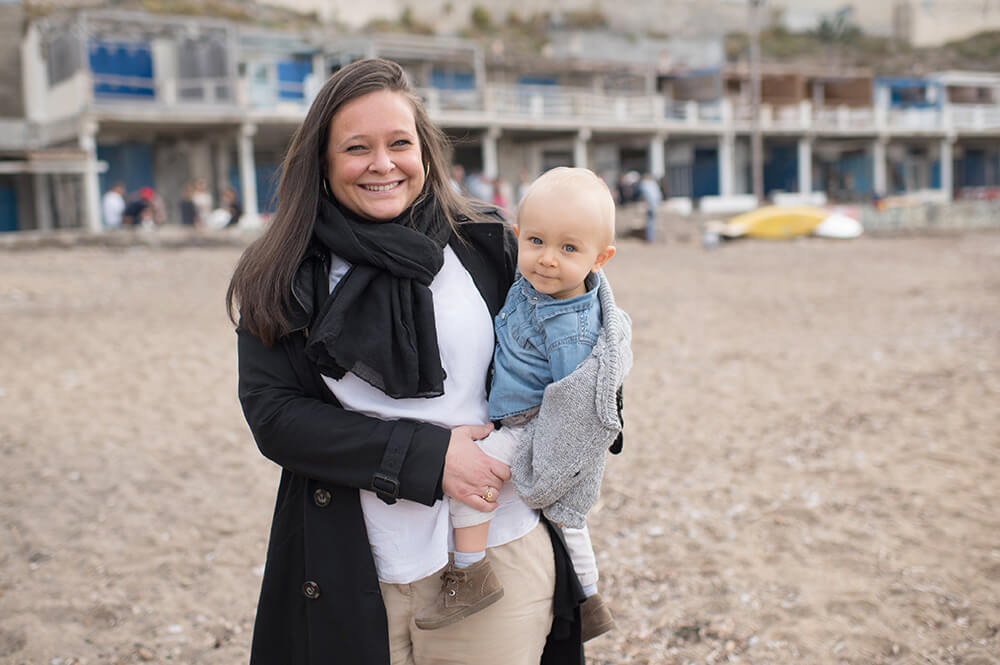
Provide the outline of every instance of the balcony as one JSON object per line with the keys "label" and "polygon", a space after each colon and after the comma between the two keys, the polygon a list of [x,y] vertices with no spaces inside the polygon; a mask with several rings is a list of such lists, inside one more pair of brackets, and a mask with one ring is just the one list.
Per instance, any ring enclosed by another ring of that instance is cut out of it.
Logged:
{"label": "balcony", "polygon": [[992,105],[953,104],[949,107],[952,126],[956,131],[975,131],[996,130],[1000,129],[1000,106]]}
{"label": "balcony", "polygon": [[939,109],[932,107],[913,107],[902,109],[890,109],[887,116],[888,129],[912,132],[939,132],[943,130],[942,114]]}
{"label": "balcony", "polygon": [[595,92],[589,88],[570,88],[561,86],[489,85],[482,89],[453,90],[426,88],[418,90],[433,118],[445,124],[502,124],[545,127],[574,128],[580,125],[644,131],[667,128],[717,130],[723,121],[723,104],[717,101],[704,103],[692,102],[669,103],[660,95],[621,94],[617,95]]}

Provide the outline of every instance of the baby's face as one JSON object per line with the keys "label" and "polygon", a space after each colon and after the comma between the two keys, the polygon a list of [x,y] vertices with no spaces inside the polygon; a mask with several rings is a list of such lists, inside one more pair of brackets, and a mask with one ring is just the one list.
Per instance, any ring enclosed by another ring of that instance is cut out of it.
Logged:
{"label": "baby's face", "polygon": [[610,243],[613,234],[608,223],[595,208],[578,199],[544,195],[539,193],[520,211],[515,231],[518,236],[518,269],[538,292],[550,295],[557,299],[567,299],[586,293],[584,281],[590,272],[599,270],[614,255],[615,249]]}

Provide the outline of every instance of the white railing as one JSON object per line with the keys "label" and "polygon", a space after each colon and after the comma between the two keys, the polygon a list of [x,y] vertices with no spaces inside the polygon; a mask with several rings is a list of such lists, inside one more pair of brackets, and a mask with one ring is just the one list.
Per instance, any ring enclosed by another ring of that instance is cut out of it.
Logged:
{"label": "white railing", "polygon": [[798,129],[802,127],[802,117],[799,105],[790,105],[779,107],[774,114],[772,127],[780,129]]}
{"label": "white railing", "polygon": [[176,78],[161,79],[103,74],[90,74],[88,78],[89,96],[97,106],[120,106],[125,103],[140,105],[144,107],[176,108],[189,104],[208,105],[235,104],[237,100],[237,82],[228,77],[205,77],[180,79]]}
{"label": "white railing", "polygon": [[464,90],[452,90],[432,88],[425,88],[418,91],[428,109],[432,113],[440,111],[481,111],[485,108],[485,104],[482,92],[478,89]]}
{"label": "white railing", "polygon": [[983,130],[1000,128],[1000,107],[992,105],[982,105],[954,104],[950,107],[953,127],[958,130]]}
{"label": "white railing", "polygon": [[676,102],[672,101],[667,104],[665,108],[665,116],[667,120],[683,122],[689,122],[689,118],[693,116],[697,119],[698,110],[698,106],[697,102]]}
{"label": "white railing", "polygon": [[845,116],[848,129],[857,129],[870,130],[876,126],[876,113],[874,108],[848,108]]}
{"label": "white railing", "polygon": [[529,119],[559,122],[582,122],[624,124],[657,125],[663,122],[678,122],[691,125],[707,124],[718,125],[723,121],[722,102],[693,102],[667,103],[662,96],[623,93],[617,95],[595,92],[590,89],[549,86],[524,86],[494,85],[482,89],[457,91],[426,88],[418,90],[431,114],[465,112],[489,115],[493,120],[524,120]]}
{"label": "white railing", "polygon": [[665,105],[663,115],[668,121],[684,123],[690,125],[701,125],[705,124],[718,125],[723,124],[724,118],[723,103],[719,101],[707,102],[685,101],[674,101]]}
{"label": "white railing", "polygon": [[23,150],[29,147],[30,143],[30,129],[28,124],[25,120],[0,118],[0,149],[11,150]]}
{"label": "white railing", "polygon": [[941,129],[942,125],[940,112],[934,108],[908,108],[906,109],[890,109],[888,115],[888,128],[893,129],[924,131],[932,131]]}
{"label": "white railing", "polygon": [[826,131],[834,130],[843,131],[859,131],[870,132],[876,129],[876,114],[874,108],[853,108],[841,105],[836,107],[821,107],[813,110],[811,120],[813,125],[817,130]]}
{"label": "white railing", "polygon": [[[668,101],[658,95],[600,93],[588,88],[551,86],[493,85],[469,90],[449,90],[426,88],[419,90],[431,114],[469,114],[471,121],[541,121],[566,124],[629,125],[656,127],[712,131],[747,128],[751,120],[751,106],[725,100],[712,102]],[[256,109],[303,113],[316,93],[313,81],[252,84],[247,78],[211,77],[183,79],[166,79],[84,73],[80,80],[49,89],[49,108],[73,107],[70,98],[109,107],[128,102],[144,107],[182,108],[186,105],[235,105]],[[949,104],[941,108],[881,109],[873,107],[824,106],[814,107],[807,101],[792,105],[761,105],[760,124],[765,131],[880,132],[1000,131],[1000,105]]]}
{"label": "white railing", "polygon": [[123,100],[136,103],[157,102],[157,81],[151,77],[142,77],[92,73],[91,78],[93,85],[93,94],[96,102]]}
{"label": "white railing", "polygon": [[698,121],[716,124],[720,124],[724,121],[723,102],[706,102],[701,103],[696,106],[697,113],[696,117]]}
{"label": "white railing", "polygon": [[201,77],[197,78],[177,79],[176,84],[178,102],[218,103],[222,102],[231,103],[235,98],[234,86],[232,80],[227,77]]}

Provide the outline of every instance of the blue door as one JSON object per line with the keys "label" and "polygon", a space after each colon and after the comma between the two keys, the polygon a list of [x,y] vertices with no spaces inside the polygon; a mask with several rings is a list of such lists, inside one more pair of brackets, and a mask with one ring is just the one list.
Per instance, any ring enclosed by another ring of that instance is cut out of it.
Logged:
{"label": "blue door", "polygon": [[14,188],[13,183],[5,180],[0,182],[0,232],[16,231],[18,228],[18,217],[16,189]]}
{"label": "blue door", "polygon": [[120,181],[125,183],[127,195],[133,193],[146,186],[155,188],[155,182],[153,170],[153,147],[148,144],[131,142],[121,144],[97,146],[97,159],[108,163],[108,170],[99,176],[101,192],[105,192],[113,184]]}
{"label": "blue door", "polygon": [[798,158],[796,145],[776,144],[768,147],[766,160],[764,166],[764,186],[765,194],[775,190],[779,190],[787,192],[798,192]]}
{"label": "blue door", "polygon": [[873,160],[870,154],[859,152],[843,154],[838,163],[838,173],[843,189],[858,194],[870,194],[874,191],[873,182]]}
{"label": "blue door", "polygon": [[959,173],[960,181],[962,186],[971,187],[986,186],[986,154],[985,150],[979,149],[967,149],[963,157],[960,161],[961,166]]}
{"label": "blue door", "polygon": [[[255,159],[255,178],[257,194],[257,205],[259,213],[274,212],[274,197],[277,191],[277,187],[280,176],[280,164]],[[233,165],[230,170],[228,184],[237,192],[245,210],[246,206],[245,199],[242,192],[239,169],[238,165]]]}
{"label": "blue door", "polygon": [[692,197],[697,198],[705,196],[716,196],[720,194],[719,181],[719,169],[718,150],[713,148],[707,149],[694,149],[694,161],[692,169]]}

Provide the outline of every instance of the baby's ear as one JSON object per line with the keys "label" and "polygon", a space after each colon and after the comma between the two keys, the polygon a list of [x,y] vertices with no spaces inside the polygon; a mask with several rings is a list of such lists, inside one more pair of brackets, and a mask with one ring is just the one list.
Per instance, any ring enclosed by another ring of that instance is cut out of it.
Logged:
{"label": "baby's ear", "polygon": [[612,245],[606,248],[603,252],[599,253],[595,259],[594,266],[592,272],[599,270],[613,257],[616,252],[616,247]]}

